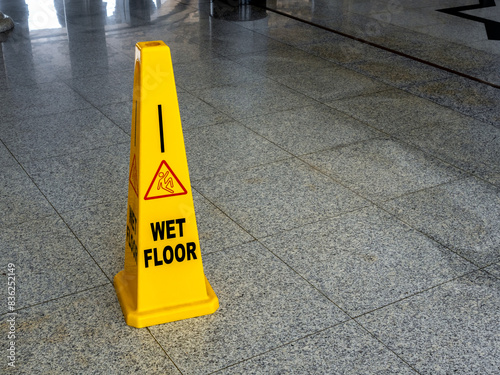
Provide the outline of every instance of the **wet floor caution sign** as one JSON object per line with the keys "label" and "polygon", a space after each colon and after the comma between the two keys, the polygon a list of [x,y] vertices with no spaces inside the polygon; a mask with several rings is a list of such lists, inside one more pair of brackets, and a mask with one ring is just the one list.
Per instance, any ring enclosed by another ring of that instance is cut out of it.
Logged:
{"label": "wet floor caution sign", "polygon": [[125,267],[114,277],[114,285],[127,324],[139,328],[213,313],[218,307],[218,300],[204,274],[186,155],[169,47],[160,41],[138,43],[136,47],[132,120],[125,256]]}

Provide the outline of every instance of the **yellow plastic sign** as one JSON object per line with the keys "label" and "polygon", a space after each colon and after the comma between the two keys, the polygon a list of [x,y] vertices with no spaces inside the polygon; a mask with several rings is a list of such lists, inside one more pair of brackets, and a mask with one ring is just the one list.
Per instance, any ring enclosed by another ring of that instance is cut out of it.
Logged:
{"label": "yellow plastic sign", "polygon": [[130,159],[125,257],[125,268],[114,277],[114,286],[127,324],[139,328],[213,313],[219,306],[217,298],[204,274],[186,155],[170,52],[169,48],[161,41],[136,43]]}

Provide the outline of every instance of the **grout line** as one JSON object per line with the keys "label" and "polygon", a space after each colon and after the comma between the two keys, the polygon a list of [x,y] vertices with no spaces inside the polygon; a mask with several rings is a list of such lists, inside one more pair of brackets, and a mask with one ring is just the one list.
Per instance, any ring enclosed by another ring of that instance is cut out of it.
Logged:
{"label": "grout line", "polygon": [[330,326],[321,329],[317,331],[312,332],[300,337],[276,346],[272,348],[238,361],[227,366],[216,370],[208,374],[215,374],[223,370],[228,369],[237,365],[259,357],[271,352],[307,338],[316,335],[333,328],[340,325],[346,324],[351,321],[355,321],[352,318],[347,320],[339,322]]}
{"label": "grout line", "polygon": [[374,309],[355,316],[352,318],[355,320],[359,318],[373,313],[406,300],[440,287],[444,285],[473,274],[473,273],[486,272],[478,268],[477,269],[470,271],[452,278],[442,282],[434,285],[426,289],[421,290],[414,293],[410,295],[406,296],[394,301],[381,306]]}
{"label": "grout line", "polygon": [[422,374],[415,368],[409,363],[401,356],[393,350],[386,344],[380,339],[377,337],[365,327],[355,319],[353,319],[356,324],[363,330],[382,345],[389,351],[392,353],[404,363],[414,370],[417,374]]}
{"label": "grout line", "polygon": [[146,329],[154,340],[162,350],[165,354],[166,356],[172,363],[179,372],[182,375],[183,373],[181,370],[170,356],[166,350],[160,343],[157,339],[153,332],[151,330],[151,326],[147,326],[149,327],[145,327]]}
{"label": "grout line", "polygon": [[467,79],[499,89],[500,89],[500,85],[489,82],[481,79],[435,63],[413,56],[407,54],[381,45],[343,32],[306,20],[300,18],[272,8],[255,4],[254,6],[256,6],[294,20],[308,24],[339,35],[382,50],[407,58],[417,62],[422,63],[427,65]]}
{"label": "grout line", "polygon": [[[63,295],[50,299],[46,300],[30,305],[25,306],[15,310],[13,312],[17,312],[35,307],[41,305],[62,299],[84,293],[88,291],[107,286],[110,284],[108,283],[104,283],[106,284],[101,284],[87,288],[87,289],[78,290],[72,293]],[[11,312],[0,313],[0,317],[6,315],[10,314]]]}
{"label": "grout line", "polygon": [[64,224],[81,246],[84,250],[90,257],[95,264],[101,271],[105,277],[109,280],[111,284],[113,284],[113,280],[109,278],[100,265],[94,257],[80,239],[74,232],[67,222],[64,219],[61,213],[56,209],[52,203],[36,183],[30,174],[29,174],[24,167],[18,160],[12,152],[8,149],[1,139],[0,141],[6,149],[11,154],[13,158],[38,190],[42,196],[43,196],[47,203],[51,206],[55,213]]}

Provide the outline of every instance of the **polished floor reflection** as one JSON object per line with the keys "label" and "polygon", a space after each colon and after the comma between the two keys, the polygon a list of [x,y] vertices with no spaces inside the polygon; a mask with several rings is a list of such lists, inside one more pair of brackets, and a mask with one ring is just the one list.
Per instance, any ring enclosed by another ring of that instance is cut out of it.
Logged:
{"label": "polished floor reflection", "polygon": [[[0,259],[2,352],[15,354],[0,361],[1,373],[288,374],[499,374],[500,246],[500,42],[497,38],[500,6],[493,1],[260,0],[251,4],[245,1],[165,0],[0,0],[0,11],[12,17],[16,28],[0,37]],[[123,267],[135,42],[162,39],[171,49],[205,272],[220,301],[220,309],[212,315],[141,329],[126,326],[111,282]],[[15,305],[9,300],[8,273],[15,273]],[[6,336],[14,328],[15,339]]]}

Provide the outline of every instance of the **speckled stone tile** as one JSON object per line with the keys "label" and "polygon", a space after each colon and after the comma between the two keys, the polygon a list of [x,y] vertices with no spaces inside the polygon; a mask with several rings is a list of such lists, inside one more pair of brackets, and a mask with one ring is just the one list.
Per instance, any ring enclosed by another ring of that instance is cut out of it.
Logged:
{"label": "speckled stone tile", "polygon": [[[189,42],[210,47],[212,47],[211,41],[232,40],[237,39],[243,35],[251,35],[242,27],[237,23],[210,16],[210,4],[203,5],[199,4],[196,5],[192,4],[191,9],[195,10],[188,16],[194,18],[195,22],[191,22],[165,23],[173,34],[186,38]],[[199,5],[204,9],[195,9]],[[230,34],[240,34],[236,36]]]}
{"label": "speckled stone tile", "polygon": [[40,189],[57,211],[61,212],[90,206],[111,200],[117,200],[121,199],[125,202],[127,198],[129,158],[129,142],[126,143],[74,154],[65,155],[26,163],[24,167]]}
{"label": "speckled stone tile", "polygon": [[426,152],[436,156],[449,163],[487,180],[500,187],[500,128],[478,121],[466,116],[462,117],[456,121],[451,123],[438,124],[399,135],[401,139],[414,144]]}
{"label": "speckled stone tile", "polygon": [[8,90],[0,90],[0,101],[2,105],[0,108],[0,117],[4,121],[11,121],[28,117],[53,114],[91,107],[90,103],[83,99],[80,95],[65,84],[61,82],[53,82],[36,85],[14,87]]}
{"label": "speckled stone tile", "polygon": [[331,64],[329,67],[311,70],[295,74],[291,74],[287,73],[276,78],[277,81],[285,85],[321,102],[326,103],[336,99],[355,96],[372,92],[376,92],[390,89],[390,87],[373,79],[346,68]]}
{"label": "speckled stone tile", "polygon": [[427,100],[418,97],[397,89],[365,94],[360,96],[338,100],[328,102],[328,105],[376,128],[380,130],[394,135],[401,134],[405,135],[409,131],[416,128],[433,125],[434,124],[442,126],[445,123],[456,121],[463,116],[451,110]]}
{"label": "speckled stone tile", "polygon": [[307,155],[302,157],[306,162],[318,168],[324,173],[341,182],[354,191],[367,198],[376,201],[381,201],[453,180],[462,176],[460,171],[438,160],[411,146],[389,139],[372,139],[327,151]]}
{"label": "speckled stone tile", "polygon": [[500,279],[500,263],[498,263],[483,269],[486,271],[490,274]]}
{"label": "speckled stone tile", "polygon": [[192,186],[213,203],[232,219],[251,234],[259,238],[284,230],[289,229],[361,207],[366,206],[367,202],[307,165],[295,159],[281,161],[208,179],[194,181]]}
{"label": "speckled stone tile", "polygon": [[252,241],[253,237],[245,231],[220,210],[208,201],[201,195],[197,192],[193,190],[193,197],[196,216],[198,233],[201,249],[203,255],[222,250]]}
{"label": "speckled stone tile", "polygon": [[210,46],[214,52],[224,56],[232,56],[247,53],[261,51],[280,47],[282,43],[259,33],[248,30],[238,26],[236,27],[241,30],[235,30],[232,32],[217,34],[213,34],[210,32],[200,35],[199,38],[195,36],[190,36],[190,41],[204,45],[208,40]]}
{"label": "speckled stone tile", "polygon": [[0,131],[4,142],[21,164],[31,160],[38,160],[50,157],[79,152],[98,147],[106,146],[122,142],[126,142],[129,137],[116,125],[94,108],[80,110],[44,116],[30,117],[15,123],[4,123],[0,125]]}
{"label": "speckled stone tile", "polygon": [[134,54],[126,55],[116,50],[108,45],[104,33],[89,40],[85,34],[83,38],[78,35],[71,35],[70,40],[66,39],[62,40],[45,39],[40,40],[32,44],[32,57],[35,69],[41,76],[45,75],[51,78],[51,80],[84,77],[102,74],[106,71],[118,71],[122,70],[133,69],[134,65]]}
{"label": "speckled stone tile", "polygon": [[178,93],[178,101],[182,124],[182,128],[186,130],[198,127],[223,123],[232,120],[230,117],[196,97],[186,92]]}
{"label": "speckled stone tile", "polygon": [[[100,269],[60,218],[53,215],[36,220],[28,221],[18,225],[3,227],[0,233],[1,264],[14,263],[16,268],[16,308],[18,309],[36,304],[102,284],[108,281]],[[7,288],[4,288],[1,293],[6,302]],[[7,304],[0,306],[1,312],[6,312]]]}
{"label": "speckled stone tile", "polygon": [[14,167],[19,165],[17,161],[14,158],[11,153],[4,145],[2,141],[1,141],[3,137],[1,135],[0,137],[0,166],[1,164],[3,168]]}
{"label": "speckled stone tile", "polygon": [[328,38],[323,38],[326,40],[310,39],[297,47],[314,55],[339,64],[345,66],[349,66],[354,63],[361,62],[373,59],[382,59],[387,58],[389,53],[380,49],[345,37],[337,36],[331,36]]}
{"label": "speckled stone tile", "polygon": [[370,208],[354,212],[278,234],[263,239],[262,243],[302,276],[314,285],[351,316],[357,316],[399,300],[475,269],[473,265],[377,208]]}
{"label": "speckled stone tile", "polygon": [[256,82],[248,83],[244,84],[218,87],[194,92],[195,95],[217,109],[237,120],[270,113],[277,111],[308,106],[317,102],[280,84],[269,79],[264,78]]}
{"label": "speckled stone tile", "polygon": [[465,20],[459,19],[455,16],[451,15],[445,15],[450,18],[445,23],[441,23],[433,25],[429,25],[415,28],[416,32],[424,33],[436,38],[439,38],[459,44],[464,44],[468,42],[474,43],[474,41],[483,39],[485,35],[485,30],[484,25],[480,22],[474,22],[470,20]]}
{"label": "speckled stone tile", "polygon": [[19,166],[2,166],[0,173],[0,213],[0,227],[9,226],[22,223],[31,220],[54,214],[55,211],[33,182]]}
{"label": "speckled stone tile", "polygon": [[384,207],[409,224],[433,238],[474,263],[483,266],[500,261],[500,223],[498,219],[500,215],[500,189],[471,177],[465,179],[452,182],[383,203]]}
{"label": "speckled stone tile", "polygon": [[316,30],[317,28],[303,23],[303,22],[281,15],[271,11],[266,11],[266,17],[251,20],[241,21],[238,23],[243,27],[252,30],[261,32],[262,33],[266,33],[266,30],[271,29],[294,28],[298,28],[302,26],[312,30]]}
{"label": "speckled stone tile", "polygon": [[239,55],[232,58],[235,61],[253,71],[271,78],[276,78],[285,75],[303,73],[329,67],[332,63],[303,51],[283,44],[283,47],[279,48]]}
{"label": "speckled stone tile", "polygon": [[417,373],[352,320],[335,327],[294,342],[220,371],[216,374],[260,374],[264,375],[271,374],[344,374],[348,375],[369,374],[415,374]]}
{"label": "speckled stone tile", "polygon": [[181,87],[187,90],[197,90],[226,85],[232,85],[240,83],[255,81],[261,79],[261,76],[244,67],[239,64],[224,58],[219,58],[208,61],[198,61],[175,65],[175,75],[176,83]]}
{"label": "speckled stone tile", "polygon": [[425,98],[427,98],[437,103],[448,107],[470,116],[497,126],[500,115],[500,97],[498,94],[498,89],[460,77],[455,77],[447,79],[441,80],[415,85],[408,88],[408,91]]}
{"label": "speckled stone tile", "polygon": [[98,108],[110,104],[124,102],[132,102],[133,96],[133,88],[134,72],[133,65],[129,71],[115,72],[87,77],[81,78],[74,78],[66,81],[70,86],[84,98]]}
{"label": "speckled stone tile", "polygon": [[[464,45],[456,43],[434,43],[428,45],[420,51],[418,57],[422,58],[425,60],[434,62],[439,65],[444,66],[480,79],[484,81],[499,84],[498,77],[498,71],[499,67],[498,54],[493,53],[481,50],[482,49],[478,44],[479,41],[472,42],[473,46],[467,46],[470,42],[465,41]],[[432,38],[432,41],[438,41],[443,39],[437,38]],[[458,28],[466,29],[462,23]],[[490,46],[494,45],[494,41],[490,41]]]}
{"label": "speckled stone tile", "polygon": [[129,137],[131,132],[132,108],[133,102],[131,99],[130,101],[115,103],[103,106],[100,106],[99,110],[109,119],[116,125],[121,128]]}
{"label": "speckled stone tile", "polygon": [[337,35],[330,32],[308,24],[271,12],[267,12],[267,17],[263,19],[243,23],[243,27],[253,29],[271,38],[292,46],[299,46],[312,43],[313,41],[320,42],[329,42],[341,40],[343,37]]}
{"label": "speckled stone tile", "polygon": [[150,327],[152,334],[183,373],[198,374],[207,374],[264,352],[291,341],[332,326],[347,319],[346,315],[283,263],[257,243],[253,242],[220,252],[210,254],[204,257],[205,274],[218,297],[220,304],[219,309],[212,315]]}
{"label": "speckled stone tile", "polygon": [[[122,373],[161,374],[180,374],[180,373],[148,331],[144,329],[139,330],[126,325],[112,285],[106,285],[59,299],[27,309],[19,311],[16,317],[16,355],[15,374],[52,373],[67,373],[90,374],[102,373],[113,374]],[[0,369],[6,374],[13,373],[5,357],[0,365]],[[3,315],[1,325],[4,331],[7,327],[9,316]],[[8,339],[1,341],[2,352],[7,352]]]}
{"label": "speckled stone tile", "polygon": [[479,271],[447,283],[415,296],[359,318],[360,323],[386,345],[421,374],[438,375],[443,374],[497,374],[500,363],[500,339],[498,333],[498,324],[500,317],[500,280],[486,273]]}
{"label": "speckled stone tile", "polygon": [[127,200],[122,201],[112,201],[89,207],[65,212],[61,215],[71,230],[91,255],[110,280],[124,267],[124,260],[126,236],[127,208]]}
{"label": "speckled stone tile", "polygon": [[359,141],[377,136],[377,132],[354,119],[324,105],[319,104],[307,107],[253,117],[243,120],[243,124],[294,155],[301,155]]}
{"label": "speckled stone tile", "polygon": [[195,180],[270,162],[290,157],[290,155],[273,144],[250,130],[235,122],[227,123],[185,131],[185,144],[189,167],[191,180]]}
{"label": "speckled stone tile", "polygon": [[[373,58],[369,57],[364,60],[358,61],[352,64],[348,64],[349,68],[376,79],[386,84],[400,88],[404,88],[413,85],[450,77],[451,76],[448,72],[408,58],[394,54],[383,58],[377,57]],[[409,53],[411,56],[415,54]]]}

